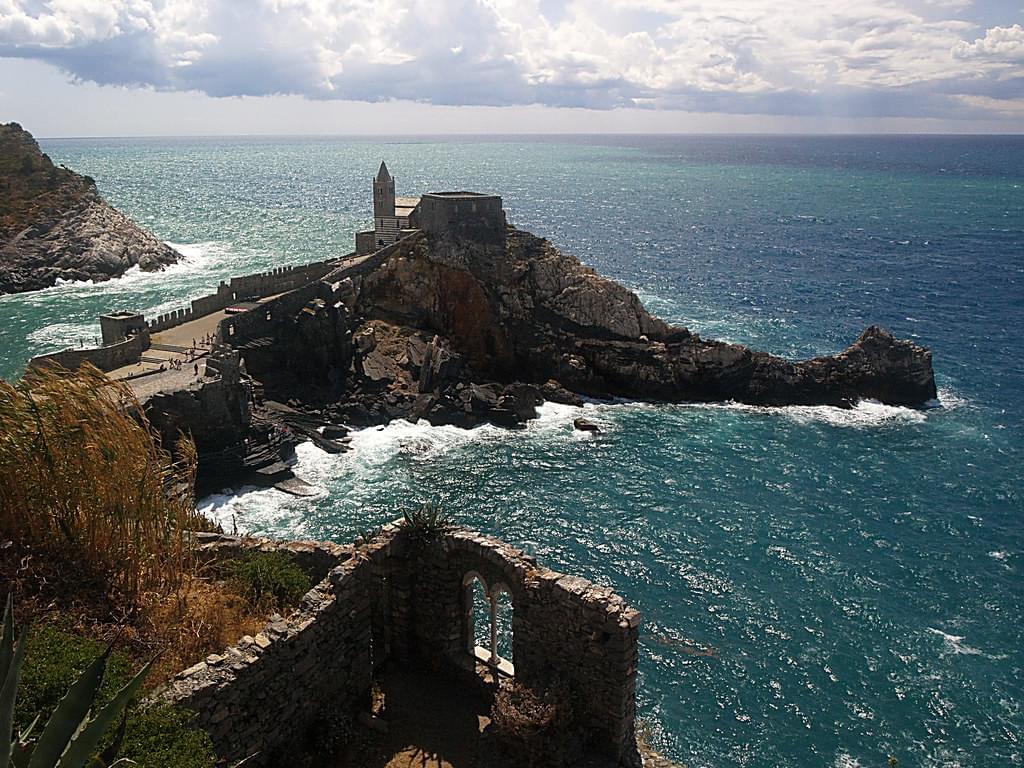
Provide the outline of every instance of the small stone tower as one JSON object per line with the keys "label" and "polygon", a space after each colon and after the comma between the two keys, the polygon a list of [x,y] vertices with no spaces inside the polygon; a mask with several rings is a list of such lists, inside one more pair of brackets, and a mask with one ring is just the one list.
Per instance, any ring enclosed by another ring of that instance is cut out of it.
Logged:
{"label": "small stone tower", "polygon": [[373,184],[373,196],[375,224],[377,229],[381,228],[381,219],[395,217],[395,182],[388,170],[383,160]]}

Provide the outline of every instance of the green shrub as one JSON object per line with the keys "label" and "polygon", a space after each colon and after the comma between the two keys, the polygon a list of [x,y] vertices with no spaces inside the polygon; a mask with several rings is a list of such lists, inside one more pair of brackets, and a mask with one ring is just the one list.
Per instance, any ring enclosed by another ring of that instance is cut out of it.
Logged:
{"label": "green shrub", "polygon": [[[41,724],[81,674],[106,648],[105,643],[82,637],[67,629],[51,625],[37,625],[29,629],[25,661],[22,671],[15,708],[15,725],[22,730],[30,724],[37,714],[42,714]],[[124,652],[115,651],[109,659],[106,673],[96,703],[101,706],[110,700],[116,691],[126,684],[132,675],[132,662]]]}
{"label": "green shrub", "polygon": [[187,710],[170,705],[159,705],[134,711],[129,719],[123,745],[119,755],[133,761],[141,768],[213,768],[217,759],[210,738],[206,732],[189,725],[193,715]]}
{"label": "green shrub", "polygon": [[295,607],[312,586],[310,577],[285,554],[277,552],[255,552],[225,563],[223,569],[230,586],[255,608],[282,610]]}
{"label": "green shrub", "polygon": [[414,548],[421,547],[429,542],[433,541],[452,528],[453,524],[451,520],[437,504],[426,504],[416,509],[404,511],[402,524],[410,541]]}
{"label": "green shrub", "polygon": [[[31,628],[28,634],[26,654],[17,696],[15,723],[22,731],[38,714],[42,724],[87,666],[105,650],[105,644],[58,625],[39,625]],[[211,768],[217,763],[212,743],[204,731],[190,726],[191,712],[168,704],[146,708],[134,708],[129,712],[125,737],[118,755],[132,760],[141,768]],[[111,654],[96,703],[97,707],[106,704],[120,688],[131,679],[134,665],[130,657],[120,650]]]}

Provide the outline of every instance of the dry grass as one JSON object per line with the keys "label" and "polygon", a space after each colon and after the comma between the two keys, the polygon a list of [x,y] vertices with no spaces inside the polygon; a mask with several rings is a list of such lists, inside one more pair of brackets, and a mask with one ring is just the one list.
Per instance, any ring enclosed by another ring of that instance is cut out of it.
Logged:
{"label": "dry grass", "polygon": [[128,387],[110,381],[98,370],[87,365],[75,373],[54,369],[30,372],[15,386],[0,380],[0,537],[45,559],[73,556],[75,568],[86,576],[111,584],[131,606],[145,590],[165,594],[178,590],[195,567],[193,555],[182,533],[194,527],[197,517],[192,493],[196,454],[190,440],[180,441],[175,459],[159,445]]}
{"label": "dry grass", "polygon": [[200,569],[186,532],[209,529],[209,523],[196,513],[194,497],[195,450],[190,440],[180,440],[174,456],[162,448],[128,387],[110,381],[97,369],[87,366],[73,373],[60,369],[29,372],[21,382],[13,385],[0,380],[0,583],[15,594],[23,622],[61,621],[86,635],[105,640],[119,637],[118,644],[140,659],[161,656],[148,682],[155,686],[177,672],[259,630],[266,621],[266,612],[240,595],[210,569]]}
{"label": "dry grass", "polygon": [[223,583],[192,577],[180,593],[166,596],[152,595],[142,609],[130,639],[148,653],[159,651],[161,655],[153,671],[153,681],[161,681],[215,653],[220,653],[244,636],[257,634],[266,623],[266,614],[254,611],[251,605],[242,597],[226,589]]}

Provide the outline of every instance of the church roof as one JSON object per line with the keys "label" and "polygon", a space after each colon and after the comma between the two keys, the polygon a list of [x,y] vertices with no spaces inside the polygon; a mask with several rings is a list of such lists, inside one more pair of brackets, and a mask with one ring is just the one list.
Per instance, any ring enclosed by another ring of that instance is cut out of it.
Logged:
{"label": "church roof", "polygon": [[382,182],[387,182],[393,180],[390,174],[384,161],[382,161],[375,181]]}
{"label": "church roof", "polygon": [[394,198],[394,216],[409,216],[420,203],[420,198]]}

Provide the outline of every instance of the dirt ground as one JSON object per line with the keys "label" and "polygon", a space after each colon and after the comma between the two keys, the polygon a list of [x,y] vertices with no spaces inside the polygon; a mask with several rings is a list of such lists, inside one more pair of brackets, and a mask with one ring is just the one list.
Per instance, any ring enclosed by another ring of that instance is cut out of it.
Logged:
{"label": "dirt ground", "polygon": [[452,681],[440,673],[405,669],[385,674],[381,682],[389,727],[387,733],[381,734],[361,725],[361,747],[340,765],[348,768],[483,768],[487,765],[479,759],[479,739],[481,731],[489,722],[489,703],[485,694]]}

